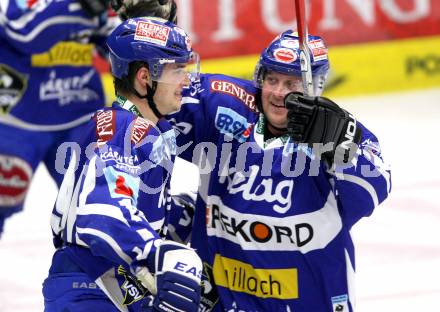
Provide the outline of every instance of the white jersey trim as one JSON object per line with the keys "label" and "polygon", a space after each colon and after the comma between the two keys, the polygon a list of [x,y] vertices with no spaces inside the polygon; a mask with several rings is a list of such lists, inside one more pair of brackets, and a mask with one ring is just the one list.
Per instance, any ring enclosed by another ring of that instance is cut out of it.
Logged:
{"label": "white jersey trim", "polygon": [[345,174],[344,175],[344,180],[351,182],[360,186],[366,190],[370,195],[372,199],[374,207],[377,207],[379,204],[379,202],[377,194],[373,186],[365,180],[359,177],[353,175]]}
{"label": "white jersey trim", "polygon": [[78,210],[78,215],[98,215],[110,217],[114,219],[116,219],[122,222],[126,225],[129,226],[129,225],[127,221],[124,217],[122,212],[121,209],[112,205],[104,204],[88,204],[84,206],[80,206]]}
{"label": "white jersey trim", "polygon": [[183,106],[183,104],[199,104],[200,102],[200,100],[190,97],[183,97],[181,102]]}
{"label": "white jersey trim", "polygon": [[116,254],[128,264],[132,263],[132,259],[123,251],[115,240],[109,235],[101,231],[95,229],[89,228],[82,228],[76,227],[76,230],[78,234],[86,234],[94,236],[99,238],[103,240],[114,250]]}
{"label": "white jersey trim", "polygon": [[95,113],[91,113],[81,117],[72,121],[66,123],[54,125],[41,125],[29,123],[19,119],[13,116],[9,115],[5,117],[0,115],[0,123],[19,128],[26,130],[35,131],[58,131],[73,128],[79,125],[88,121]]}
{"label": "white jersey trim", "polygon": [[[60,24],[80,24],[92,27],[97,26],[96,22],[92,20],[86,18],[73,16],[58,16],[45,21],[40,24],[29,33],[25,35],[20,34],[13,31],[8,28],[7,27],[5,31],[9,37],[19,42],[27,43],[32,41],[45,29],[53,25]],[[28,22],[34,18],[33,16],[27,16],[27,15],[23,17],[29,17],[22,20],[12,21],[8,25],[14,28],[20,29],[24,28]]]}

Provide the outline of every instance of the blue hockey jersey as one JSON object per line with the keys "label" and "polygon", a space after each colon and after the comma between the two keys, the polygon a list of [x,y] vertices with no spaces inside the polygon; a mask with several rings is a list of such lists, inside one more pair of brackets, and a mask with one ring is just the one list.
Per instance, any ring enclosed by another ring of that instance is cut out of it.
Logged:
{"label": "blue hockey jersey", "polygon": [[355,270],[354,248],[350,234],[351,227],[360,219],[371,214],[374,208],[386,198],[390,190],[390,173],[383,161],[377,138],[362,125],[362,142],[352,163],[330,169],[306,147],[292,143],[287,135],[264,142],[265,117],[256,110],[258,91],[251,82],[220,75],[202,75],[201,80],[186,91],[181,111],[168,117],[179,132],[176,139],[181,150],[177,155],[200,166],[202,180],[196,205],[191,243],[204,261],[206,279],[201,311],[275,311],[306,312],[354,311],[354,299],[353,278]]}
{"label": "blue hockey jersey", "polygon": [[124,301],[124,293],[119,266],[124,267],[123,272],[135,272],[137,268],[145,267],[151,270],[154,263],[155,242],[159,239],[166,212],[171,200],[168,191],[171,172],[176,151],[174,130],[166,120],[162,119],[155,125],[145,119],[136,116],[115,102],[112,107],[101,110],[87,123],[75,129],[77,139],[73,142],[65,142],[58,150],[57,166],[63,168],[67,154],[68,164],[55,206],[52,213],[51,224],[56,247],[65,249],[71,261],[96,282],[121,310],[125,312]]}
{"label": "blue hockey jersey", "polygon": [[105,21],[89,18],[82,10],[78,1],[69,0],[51,1],[34,1],[11,0],[0,2],[0,117],[2,122],[29,129],[46,131],[67,129],[89,119],[93,112],[105,105],[104,94],[99,74],[92,64],[94,45],[90,42],[91,34],[99,34],[98,30]]}

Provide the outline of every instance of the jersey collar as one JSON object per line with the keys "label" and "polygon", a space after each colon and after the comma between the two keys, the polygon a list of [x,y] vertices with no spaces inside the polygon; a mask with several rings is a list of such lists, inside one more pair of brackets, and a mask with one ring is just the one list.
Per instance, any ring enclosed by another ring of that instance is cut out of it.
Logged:
{"label": "jersey collar", "polygon": [[269,148],[281,147],[285,145],[289,140],[289,138],[290,138],[288,134],[280,135],[282,136],[272,138],[265,141],[264,138],[264,132],[267,131],[266,128],[266,121],[267,123],[265,116],[261,112],[257,123],[255,127],[254,128],[254,136],[256,141],[258,145],[264,149]]}
{"label": "jersey collar", "polygon": [[140,117],[144,117],[142,115],[137,108],[131,101],[124,97],[120,95],[117,95],[116,100],[120,107],[127,110]]}

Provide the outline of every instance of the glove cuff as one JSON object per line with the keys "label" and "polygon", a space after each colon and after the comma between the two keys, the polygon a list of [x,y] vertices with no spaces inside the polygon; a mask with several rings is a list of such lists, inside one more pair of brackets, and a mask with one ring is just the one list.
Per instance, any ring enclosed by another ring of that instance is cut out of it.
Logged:
{"label": "glove cuff", "polygon": [[164,241],[158,248],[155,255],[156,265],[155,269],[157,276],[166,272],[173,272],[191,279],[200,285],[202,269],[203,268],[201,260],[197,255],[194,250],[180,243],[169,241]]}

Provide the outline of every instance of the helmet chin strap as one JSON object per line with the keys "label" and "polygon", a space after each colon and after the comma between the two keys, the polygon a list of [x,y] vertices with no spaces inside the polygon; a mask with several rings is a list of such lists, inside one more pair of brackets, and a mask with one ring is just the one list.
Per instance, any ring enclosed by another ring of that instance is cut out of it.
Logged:
{"label": "helmet chin strap", "polygon": [[152,87],[149,86],[148,83],[146,84],[147,92],[146,96],[147,102],[150,107],[155,115],[158,119],[161,119],[163,116],[158,109],[156,103],[155,103],[153,98],[157,88],[157,82],[155,81],[152,82]]}
{"label": "helmet chin strap", "polygon": [[158,109],[156,103],[155,103],[153,98],[157,88],[157,82],[153,81],[151,87],[148,83],[146,84],[147,94],[145,95],[141,95],[132,85],[132,91],[138,98],[142,99],[146,99],[148,105],[151,109],[155,116],[160,120],[163,116]]}

